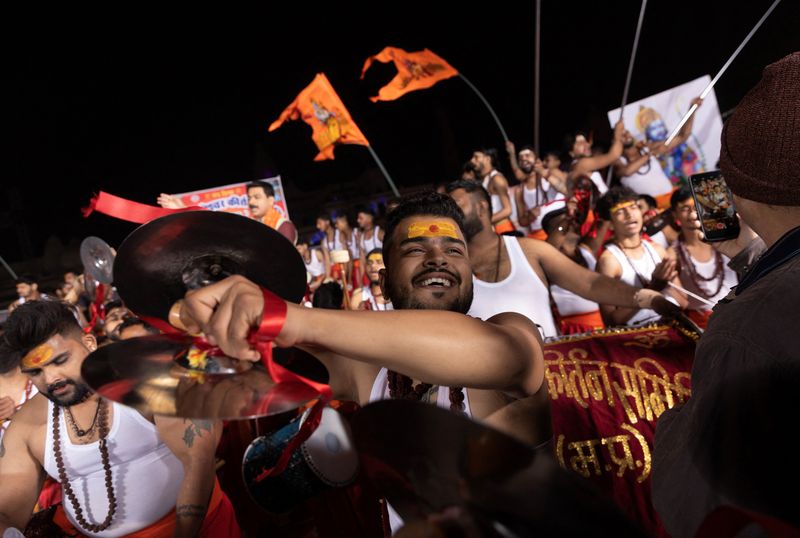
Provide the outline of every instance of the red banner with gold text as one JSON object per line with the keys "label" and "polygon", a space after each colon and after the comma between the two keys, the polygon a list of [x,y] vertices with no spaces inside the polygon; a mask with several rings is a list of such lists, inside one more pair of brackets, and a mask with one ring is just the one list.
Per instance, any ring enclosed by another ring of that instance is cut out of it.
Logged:
{"label": "red banner with gold text", "polygon": [[658,536],[667,536],[651,501],[651,452],[657,418],[667,409],[684,403],[691,394],[690,375],[695,349],[695,335],[662,324],[646,328],[611,330],[570,338],[545,345],[545,377],[550,397],[555,452],[561,466],[594,482],[611,496],[615,502],[647,531]]}

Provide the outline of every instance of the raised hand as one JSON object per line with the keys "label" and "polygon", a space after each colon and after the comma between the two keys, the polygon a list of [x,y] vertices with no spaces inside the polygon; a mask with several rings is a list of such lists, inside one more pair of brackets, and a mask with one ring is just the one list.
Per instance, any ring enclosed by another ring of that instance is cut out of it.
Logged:
{"label": "raised hand", "polygon": [[656,265],[651,277],[651,288],[655,290],[660,290],[666,287],[667,283],[671,281],[678,276],[676,259],[666,258]]}
{"label": "raised hand", "polygon": [[176,209],[185,208],[186,206],[181,199],[175,196],[166,193],[162,193],[158,196],[157,201],[158,205],[164,208],[171,209]]}
{"label": "raised hand", "polygon": [[[241,276],[235,275],[213,284],[187,293],[177,313],[170,312],[170,323],[195,334],[202,332],[210,344],[219,346],[228,356],[240,359],[254,361],[260,360],[261,356],[248,342],[249,333],[260,324],[264,307],[264,299],[262,291],[257,285]],[[288,334],[284,337],[284,330],[274,342],[278,345],[290,345]]]}
{"label": "raised hand", "polygon": [[505,148],[509,155],[514,156],[516,155],[515,145],[512,141],[508,140],[505,143]]}

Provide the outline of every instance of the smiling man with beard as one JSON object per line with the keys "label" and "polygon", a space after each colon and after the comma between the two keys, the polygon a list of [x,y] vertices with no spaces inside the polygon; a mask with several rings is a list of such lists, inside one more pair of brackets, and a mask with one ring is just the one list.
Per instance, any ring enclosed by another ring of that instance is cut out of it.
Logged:
{"label": "smiling man with beard", "polygon": [[[30,516],[46,474],[61,484],[63,500],[54,519],[65,535],[114,536],[240,536],[230,503],[215,483],[214,454],[221,426],[211,421],[145,416],[133,409],[101,398],[80,378],[82,361],[97,347],[94,335],[83,333],[67,304],[49,301],[34,301],[21,306],[9,317],[0,352],[15,360],[39,391],[17,413],[0,446],[0,533],[12,528],[23,529]],[[48,536],[54,531],[40,528]]]}
{"label": "smiling man with beard", "polygon": [[[407,197],[389,213],[384,242],[384,270],[380,272],[382,292],[396,309],[376,315],[369,312],[310,309],[287,303],[285,323],[274,343],[280,347],[298,346],[317,357],[328,369],[334,398],[361,403],[388,398],[416,399],[437,404],[488,423],[533,445],[549,440],[549,423],[544,424],[533,417],[508,412],[517,401],[541,392],[544,372],[543,353],[537,329],[527,318],[515,313],[501,313],[484,322],[465,315],[472,301],[472,280],[467,248],[461,228],[463,214],[450,197],[429,191]],[[180,315],[189,330],[201,329],[230,356],[256,361],[261,358],[244,337],[260,323],[265,300],[261,289],[244,277],[235,276],[187,294]]]}
{"label": "smiling man with beard", "polygon": [[[546,389],[543,390],[544,368],[542,343],[534,323],[517,313],[502,313],[482,321],[465,315],[472,302],[472,279],[467,247],[462,230],[463,213],[450,197],[430,191],[405,197],[388,215],[383,249],[385,268],[380,274],[383,293],[396,309],[376,315],[370,312],[310,309],[286,302],[285,323],[273,343],[279,347],[300,347],[318,358],[327,367],[334,398],[366,404],[381,399],[412,399],[437,405],[479,420],[534,446],[551,439]],[[251,361],[260,361],[260,354],[247,342],[247,334],[261,323],[266,297],[278,304],[278,299],[241,276],[234,276],[186,294],[179,318],[189,331],[201,330],[228,355]],[[392,527],[396,530],[401,522],[392,516]]]}

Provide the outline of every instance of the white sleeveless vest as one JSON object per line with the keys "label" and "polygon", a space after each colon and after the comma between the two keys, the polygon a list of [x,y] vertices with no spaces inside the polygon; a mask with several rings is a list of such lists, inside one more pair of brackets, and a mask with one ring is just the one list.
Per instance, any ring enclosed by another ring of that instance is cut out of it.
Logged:
{"label": "white sleeveless vest", "polygon": [[[561,316],[569,316],[579,314],[583,314],[598,311],[599,307],[598,303],[591,301],[580,296],[555,284],[551,284],[550,290],[558,311]],[[588,250],[579,246],[576,247],[587,264],[587,268],[591,271],[595,271],[596,261],[593,255]]]}
{"label": "white sleeveless vest", "polygon": [[[76,528],[86,536],[109,537],[123,536],[144,528],[158,521],[174,508],[184,475],[182,464],[159,438],[155,426],[133,409],[113,402],[112,424],[107,439],[117,509],[110,527],[100,533],[92,533],[78,525],[71,502],[65,497],[63,504],[66,514]],[[85,445],[75,445],[69,439],[64,409],[59,412],[59,435],[66,474],[87,521],[94,523],[101,523],[108,514],[108,500],[98,441]],[[48,417],[44,456],[44,469],[55,481],[59,480],[53,449],[52,428],[53,403],[48,401]]]}
{"label": "white sleeveless vest", "polygon": [[325,274],[325,267],[324,262],[317,257],[317,254],[321,254],[320,250],[316,248],[309,250],[311,261],[307,263],[303,260],[307,271],[312,277],[316,277]]}
{"label": "white sleeveless vest", "polygon": [[[606,248],[617,260],[622,268],[622,272],[620,280],[632,286],[640,288],[646,284],[637,275],[637,273],[649,281],[656,266],[661,260],[660,256],[655,250],[647,241],[643,241],[642,243],[646,251],[639,259],[628,258],[618,246],[614,244],[608,244]],[[628,320],[627,325],[631,326],[657,320],[660,315],[652,309],[640,309],[632,318]]]}
{"label": "white sleeveless vest", "polygon": [[474,296],[468,315],[485,320],[499,313],[506,312],[516,312],[526,316],[539,326],[544,338],[558,335],[550,306],[548,290],[539,276],[534,271],[524,254],[517,238],[506,236],[499,236],[504,240],[511,266],[509,276],[500,282],[492,283],[479,280],[473,276]]}
{"label": "white sleeveless vest", "polygon": [[374,311],[389,311],[393,310],[392,302],[384,303],[378,303],[376,299],[371,290],[370,286],[363,286],[362,289],[362,301],[369,305],[369,310]]}

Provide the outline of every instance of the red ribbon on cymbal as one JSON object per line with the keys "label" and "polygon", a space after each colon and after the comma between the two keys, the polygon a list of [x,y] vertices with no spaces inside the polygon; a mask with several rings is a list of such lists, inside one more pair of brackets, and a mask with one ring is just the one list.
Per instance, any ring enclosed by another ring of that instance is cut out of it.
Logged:
{"label": "red ribbon on cymbal", "polygon": [[157,206],[153,206],[129,200],[101,191],[99,194],[91,199],[88,206],[82,209],[82,213],[84,217],[88,217],[92,212],[96,211],[109,216],[139,224],[143,224],[160,217],[176,213],[194,210],[204,210],[204,208],[197,206],[175,209],[169,209]]}
{"label": "red ribbon on cymbal", "polygon": [[91,318],[87,327],[83,329],[84,333],[91,333],[99,320],[104,321],[106,312],[104,303],[105,295],[105,285],[101,283],[98,283],[95,291],[95,300],[90,305]]}
{"label": "red ribbon on cymbal", "polygon": [[[308,415],[295,436],[287,443],[274,466],[264,469],[255,480],[259,482],[268,477],[277,475],[284,471],[294,451],[316,430],[320,423],[323,409],[331,400],[333,395],[329,385],[308,379],[285,368],[273,360],[273,342],[280,333],[285,323],[287,312],[287,305],[285,301],[271,292],[262,288],[264,303],[261,319],[258,328],[249,334],[248,341],[260,354],[263,362],[271,378],[277,383],[302,383],[314,389],[319,395],[319,399],[311,408]],[[168,334],[178,334],[183,333],[163,320],[139,316],[144,321]],[[213,356],[216,353],[223,354],[219,348],[210,344],[203,337],[194,337],[193,345]],[[266,411],[269,407],[272,391],[267,396],[262,406]]]}

